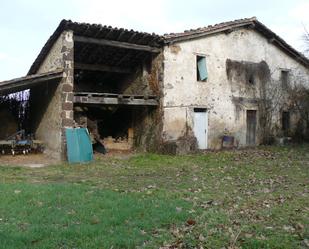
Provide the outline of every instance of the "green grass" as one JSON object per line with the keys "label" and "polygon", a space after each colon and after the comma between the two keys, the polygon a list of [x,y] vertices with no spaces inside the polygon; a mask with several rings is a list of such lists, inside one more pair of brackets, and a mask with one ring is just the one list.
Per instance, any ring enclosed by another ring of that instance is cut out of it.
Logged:
{"label": "green grass", "polygon": [[134,155],[128,159],[108,158],[85,165],[61,165],[35,169],[7,166],[0,166],[0,248],[201,248],[287,248],[306,248],[309,238],[309,145],[284,147],[263,147],[253,150],[216,152],[196,155],[180,156],[166,156],[151,154]]}

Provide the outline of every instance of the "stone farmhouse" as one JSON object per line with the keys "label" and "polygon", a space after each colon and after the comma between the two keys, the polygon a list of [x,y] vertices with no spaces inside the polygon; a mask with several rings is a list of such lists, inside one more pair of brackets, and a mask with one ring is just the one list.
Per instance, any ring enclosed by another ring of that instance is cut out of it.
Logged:
{"label": "stone farmhouse", "polygon": [[226,146],[231,147],[253,146],[269,142],[277,137],[287,137],[299,130],[299,124],[302,117],[294,106],[292,90],[296,87],[309,88],[309,60],[255,18],[247,18],[218,24],[180,33],[167,34],[163,36],[93,24],[79,23],[63,20],[44,46],[28,72],[27,76],[0,83],[0,95],[6,95],[14,92],[30,89],[29,105],[29,124],[24,128],[46,144],[46,152],[58,159],[65,159],[66,150],[65,129],[73,127],[88,127],[89,131],[103,140],[108,149],[135,149],[173,153],[185,153],[199,149],[219,149]]}

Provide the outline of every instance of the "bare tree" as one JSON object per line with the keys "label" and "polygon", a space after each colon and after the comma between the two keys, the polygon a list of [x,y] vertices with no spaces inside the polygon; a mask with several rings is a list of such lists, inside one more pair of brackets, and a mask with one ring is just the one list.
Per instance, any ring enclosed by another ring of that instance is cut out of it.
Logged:
{"label": "bare tree", "polygon": [[305,45],[305,50],[304,52],[306,56],[309,56],[309,32],[305,26],[304,27],[304,31],[305,29],[304,33],[303,38]]}
{"label": "bare tree", "polygon": [[274,79],[273,74],[276,71],[270,72],[267,82],[260,89],[261,100],[259,108],[261,117],[260,118],[260,126],[263,136],[263,143],[270,143],[273,137],[278,136],[286,136],[282,133],[280,120],[282,111],[288,111],[292,113],[294,119],[297,123],[295,128],[289,131],[287,135],[293,137],[294,141],[299,140],[309,139],[309,90],[306,86],[308,81],[298,68],[292,68],[289,82],[286,86],[282,84],[281,78],[278,80]]}
{"label": "bare tree", "polygon": [[291,88],[289,92],[290,96],[290,101],[292,105],[297,112],[299,116],[299,120],[297,124],[297,129],[295,135],[296,136],[301,136],[302,138],[303,139],[308,140],[309,130],[309,90],[305,87],[303,85],[299,85]]}

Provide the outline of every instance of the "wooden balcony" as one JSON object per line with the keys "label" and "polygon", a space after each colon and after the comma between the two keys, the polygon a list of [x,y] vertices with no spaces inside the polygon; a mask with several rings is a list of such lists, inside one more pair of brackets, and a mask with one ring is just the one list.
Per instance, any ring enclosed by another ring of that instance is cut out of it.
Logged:
{"label": "wooden balcony", "polygon": [[82,104],[105,105],[122,105],[145,106],[157,106],[159,105],[159,101],[157,96],[151,95],[134,95],[122,94],[102,93],[80,92],[75,92],[74,94],[74,98],[73,102],[76,103]]}

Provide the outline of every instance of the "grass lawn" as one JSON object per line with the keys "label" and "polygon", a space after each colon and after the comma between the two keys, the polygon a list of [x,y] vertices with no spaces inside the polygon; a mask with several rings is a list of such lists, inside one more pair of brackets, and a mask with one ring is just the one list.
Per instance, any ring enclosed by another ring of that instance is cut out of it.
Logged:
{"label": "grass lawn", "polygon": [[30,168],[7,166],[0,166],[0,248],[129,248],[290,248],[309,248],[309,145],[284,147],[263,147],[253,150],[219,152],[185,156],[168,156],[149,154],[140,154],[127,158],[106,158],[87,165],[61,165],[42,168]]}

